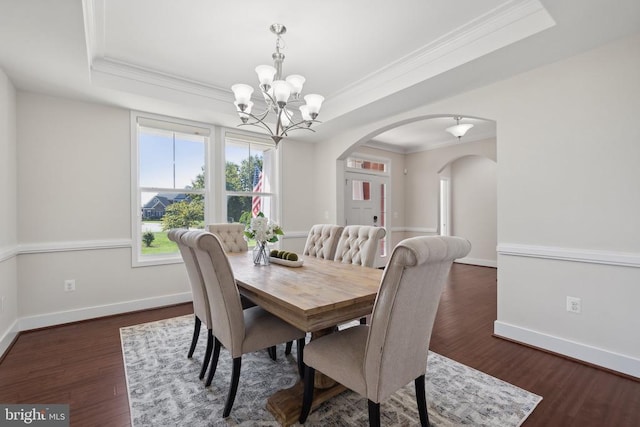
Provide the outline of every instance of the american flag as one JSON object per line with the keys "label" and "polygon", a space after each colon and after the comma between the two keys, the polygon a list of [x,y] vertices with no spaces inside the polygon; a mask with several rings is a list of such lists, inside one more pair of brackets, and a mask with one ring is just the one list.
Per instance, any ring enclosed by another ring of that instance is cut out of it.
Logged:
{"label": "american flag", "polygon": [[[253,179],[253,192],[256,193],[262,192],[262,187],[263,175],[260,169],[256,163],[254,170]],[[252,212],[254,217],[258,215],[261,210],[261,197],[254,195],[252,199]]]}

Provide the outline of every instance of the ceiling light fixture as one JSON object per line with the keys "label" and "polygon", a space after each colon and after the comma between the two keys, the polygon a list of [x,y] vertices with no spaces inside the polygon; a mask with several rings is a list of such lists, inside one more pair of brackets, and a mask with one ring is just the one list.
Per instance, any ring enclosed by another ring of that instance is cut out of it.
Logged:
{"label": "ceiling light fixture", "polygon": [[454,136],[458,138],[459,141],[461,137],[465,135],[468,130],[474,126],[473,124],[460,124],[460,120],[463,118],[459,116],[456,116],[455,118],[457,125],[446,128],[446,131],[450,133]]}
{"label": "ceiling light fixture", "polygon": [[[270,25],[270,31],[276,35],[276,50],[272,55],[274,66],[266,65],[259,65],[255,70],[258,76],[259,86],[266,103],[266,109],[262,112],[254,114],[251,112],[253,105],[251,98],[254,89],[246,84],[235,84],[231,88],[235,96],[235,105],[239,116],[242,122],[239,126],[250,125],[264,128],[271,136],[276,145],[290,131],[300,129],[305,129],[316,132],[311,127],[312,123],[319,123],[316,119],[320,110],[324,97],[317,94],[310,94],[303,97],[306,104],[299,106],[301,119],[295,117],[289,108],[294,104],[302,104],[301,93],[305,78],[299,75],[290,75],[283,81],[282,76],[282,66],[285,56],[279,51],[286,46],[281,36],[286,33],[286,26],[279,24]],[[275,116],[275,129],[268,125],[265,120],[272,112]]]}

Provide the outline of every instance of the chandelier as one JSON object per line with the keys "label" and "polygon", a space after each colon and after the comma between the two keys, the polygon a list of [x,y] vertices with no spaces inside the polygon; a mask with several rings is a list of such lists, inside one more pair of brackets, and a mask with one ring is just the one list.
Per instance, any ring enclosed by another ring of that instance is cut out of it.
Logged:
{"label": "chandelier", "polygon": [[[269,27],[271,32],[277,36],[275,50],[272,55],[274,66],[266,65],[260,65],[255,68],[259,82],[259,87],[266,103],[266,109],[258,113],[252,113],[253,103],[250,99],[254,89],[248,84],[235,84],[231,88],[235,96],[235,106],[242,123],[237,126],[256,126],[265,129],[270,135],[276,146],[283,137],[287,135],[290,130],[305,129],[315,132],[310,126],[314,123],[320,123],[316,120],[324,97],[317,94],[309,94],[303,97],[301,93],[305,78],[300,75],[290,75],[282,80],[282,65],[285,57],[281,50],[286,46],[281,36],[286,33],[286,26],[279,24],[274,24]],[[302,98],[307,103],[299,106],[300,118],[294,115],[290,108],[294,105],[303,104]],[[275,115],[275,127],[273,128],[264,121],[271,115]]]}
{"label": "chandelier", "polygon": [[473,124],[460,124],[460,120],[463,118],[459,116],[455,116],[457,117],[454,117],[456,121],[456,125],[446,128],[445,130],[460,140],[461,137],[465,135],[468,130],[474,126]]}

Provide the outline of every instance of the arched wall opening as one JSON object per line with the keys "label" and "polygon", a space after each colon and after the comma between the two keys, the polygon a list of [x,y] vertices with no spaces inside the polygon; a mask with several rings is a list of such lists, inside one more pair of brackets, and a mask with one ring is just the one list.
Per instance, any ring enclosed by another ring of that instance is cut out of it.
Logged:
{"label": "arched wall opening", "polygon": [[[470,194],[465,185],[460,189],[459,185],[470,181],[461,169],[469,167],[477,171],[483,170],[491,176],[487,180],[492,182],[493,190],[490,197],[493,201],[490,209],[478,217],[484,223],[490,223],[488,228],[493,235],[491,239],[482,238],[484,233],[472,233],[481,238],[482,244],[475,245],[480,251],[470,255],[470,263],[492,266],[496,265],[496,195],[496,137],[492,136],[481,140],[467,141],[463,137],[459,142],[439,148],[409,153],[388,152],[366,146],[368,142],[384,132],[409,123],[443,117],[449,118],[460,114],[430,114],[407,119],[382,127],[363,136],[356,141],[337,158],[336,218],[338,223],[343,224],[345,220],[344,201],[344,185],[338,185],[344,182],[345,160],[354,153],[362,153],[377,157],[388,156],[391,160],[391,184],[389,189],[388,230],[391,247],[405,238],[421,235],[435,235],[439,233],[440,172],[446,165],[458,166],[455,172],[463,177],[458,183],[458,194]],[[472,219],[456,216],[455,220],[458,224],[458,230],[466,231],[474,223]],[[475,156],[475,160],[463,161],[455,165],[456,160],[468,157]],[[464,201],[453,199],[457,206],[464,206]],[[484,159],[489,163],[482,166],[479,159]],[[487,220],[487,216],[494,216],[492,221]],[[488,119],[473,117],[482,120]]]}

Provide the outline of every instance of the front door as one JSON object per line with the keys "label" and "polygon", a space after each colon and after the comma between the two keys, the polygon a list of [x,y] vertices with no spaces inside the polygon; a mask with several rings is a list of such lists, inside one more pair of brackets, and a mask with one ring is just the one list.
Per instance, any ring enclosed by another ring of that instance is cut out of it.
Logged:
{"label": "front door", "polygon": [[[352,172],[345,172],[345,215],[346,225],[369,225],[373,226],[386,227],[386,192],[388,177]],[[377,260],[375,266],[383,266],[385,263],[386,249],[386,236],[380,243]]]}

